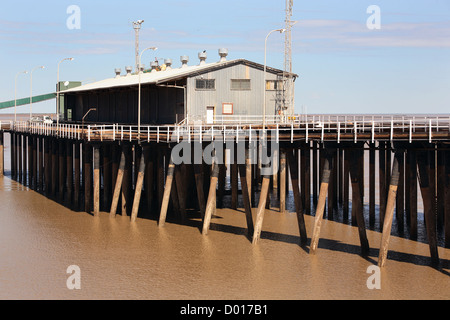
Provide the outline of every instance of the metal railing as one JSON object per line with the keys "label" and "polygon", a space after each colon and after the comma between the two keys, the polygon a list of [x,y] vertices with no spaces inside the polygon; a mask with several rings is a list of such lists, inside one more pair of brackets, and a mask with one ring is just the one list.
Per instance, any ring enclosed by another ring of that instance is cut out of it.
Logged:
{"label": "metal railing", "polygon": [[[262,117],[246,118],[240,123],[227,122],[223,117],[223,123],[205,124],[198,122],[186,121],[182,124],[174,125],[142,125],[139,131],[137,125],[115,124],[87,124],[83,126],[79,124],[57,124],[33,123],[22,121],[0,121],[0,129],[23,133],[78,140],[97,141],[137,141],[157,142],[204,141],[208,141],[220,138],[226,141],[233,140],[237,142],[245,140],[252,141],[261,135],[260,131],[279,141],[296,141],[300,140],[308,142],[311,138],[322,141],[326,140],[328,136],[333,135],[333,139],[338,142],[351,140],[355,142],[362,140],[369,140],[373,142],[377,139],[390,140],[403,140],[411,142],[415,140],[424,140],[431,142],[437,140],[450,140],[450,115],[424,116],[384,115],[295,115],[287,122],[276,122],[277,117],[272,117],[270,121],[266,122],[267,127],[263,129],[259,121]],[[384,138],[379,138],[382,133]],[[249,121],[255,118],[255,122]]]}
{"label": "metal railing", "polygon": [[[197,116],[188,116],[185,120],[184,125],[196,125],[200,124],[211,125],[237,125],[262,124],[264,119],[263,115],[214,115],[214,117],[210,118],[206,115],[201,115]],[[294,123],[299,121],[299,115],[294,115],[290,116],[284,115],[265,115],[265,121],[266,125],[268,125]]]}

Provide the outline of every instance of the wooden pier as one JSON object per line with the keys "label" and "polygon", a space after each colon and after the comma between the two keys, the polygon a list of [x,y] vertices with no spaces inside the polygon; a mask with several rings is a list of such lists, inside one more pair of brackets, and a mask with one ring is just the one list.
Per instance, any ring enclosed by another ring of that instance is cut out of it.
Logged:
{"label": "wooden pier", "polygon": [[[4,173],[4,134],[10,135],[11,178],[73,209],[85,211],[96,217],[101,212],[108,212],[112,218],[117,214],[129,217],[133,224],[140,215],[151,215],[163,227],[167,219],[187,221],[191,211],[199,212],[203,223],[202,234],[208,234],[216,208],[223,206],[225,193],[231,194],[230,208],[236,210],[242,202],[249,236],[256,245],[263,230],[265,208],[277,208],[282,214],[286,209],[286,198],[292,189],[299,230],[299,245],[306,247],[310,238],[309,252],[313,254],[319,250],[321,223],[324,218],[333,220],[338,208],[342,209],[344,219],[358,227],[362,255],[367,255],[371,247],[380,248],[378,265],[384,266],[388,255],[389,238],[394,220],[399,231],[407,230],[410,239],[417,239],[419,190],[423,203],[426,232],[433,264],[439,263],[437,230],[443,230],[445,247],[450,249],[450,116],[437,117],[308,115],[288,117],[269,122],[264,126],[254,122],[220,119],[211,124],[186,121],[178,125],[154,125],[90,124],[68,123],[50,124],[19,122],[2,122],[0,134],[0,174]],[[366,234],[367,222],[371,229],[377,224],[382,235],[381,244],[369,244]],[[274,150],[270,170],[258,155]],[[316,216],[313,230],[306,230],[304,214]],[[171,152],[184,143],[183,155]],[[363,214],[367,202],[368,222]],[[179,163],[176,157],[191,160]],[[226,188],[227,171],[229,175],[229,189]],[[211,155],[211,161],[206,161],[205,154]],[[366,184],[369,192],[364,192]]]}

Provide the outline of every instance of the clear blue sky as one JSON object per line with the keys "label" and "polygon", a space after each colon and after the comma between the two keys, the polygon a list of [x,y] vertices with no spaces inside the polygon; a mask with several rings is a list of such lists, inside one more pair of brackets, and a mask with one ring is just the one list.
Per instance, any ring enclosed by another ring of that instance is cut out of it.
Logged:
{"label": "clear blue sky", "polygon": [[[197,53],[207,49],[209,62],[219,60],[217,50],[222,47],[229,48],[229,59],[243,58],[260,63],[264,63],[264,39],[269,31],[284,26],[285,0],[216,1],[208,0],[177,1],[173,0],[157,1],[87,1],[83,0],[59,1],[17,1],[3,1],[0,7],[0,58],[1,64],[0,101],[14,100],[14,77],[20,71],[45,64],[46,70],[36,70],[33,75],[33,94],[42,94],[54,91],[58,62],[65,57],[76,57],[74,62],[64,62],[61,66],[60,80],[87,81],[100,80],[114,76],[114,69],[134,64],[134,32],[130,22],[140,19],[145,19],[141,33],[141,47],[157,46],[159,51],[145,53],[143,59],[147,67],[153,58],[172,58],[175,68],[180,65],[180,55],[189,55],[191,64],[198,64]],[[293,27],[293,71],[301,76],[296,83],[295,101],[297,113],[305,109],[309,113],[449,113],[450,93],[450,0],[419,0],[415,1],[397,0],[326,0],[304,1],[294,0],[293,20],[300,21]],[[267,64],[273,67],[283,68],[283,35],[275,33],[269,38]],[[70,5],[77,5],[81,10],[81,30],[69,30],[65,24],[70,15],[65,12]],[[381,30],[369,30],[365,24],[370,15],[366,11],[370,5],[378,5],[381,10]],[[30,85],[29,74],[18,77],[18,97],[29,97]],[[33,105],[33,110],[46,113],[55,111],[55,101]],[[29,106],[18,108],[18,112],[28,112]]]}

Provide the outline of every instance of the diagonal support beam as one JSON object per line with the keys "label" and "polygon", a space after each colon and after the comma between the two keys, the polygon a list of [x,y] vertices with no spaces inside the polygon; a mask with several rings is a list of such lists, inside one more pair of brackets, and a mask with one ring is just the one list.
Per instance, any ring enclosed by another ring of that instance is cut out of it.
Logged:
{"label": "diagonal support beam", "polygon": [[144,179],[145,173],[146,163],[148,159],[147,154],[148,154],[147,149],[149,147],[144,147],[141,153],[138,174],[136,182],[135,191],[131,216],[131,222],[135,222],[136,221],[139,209],[142,190]]}
{"label": "diagonal support beam", "polygon": [[388,198],[386,207],[386,211],[384,220],[383,231],[380,248],[378,262],[378,267],[384,267],[386,262],[387,257],[391,231],[394,213],[394,209],[396,201],[396,198],[399,181],[400,174],[399,167],[399,158],[401,157],[401,153],[398,150],[395,154],[394,160],[392,166],[392,171],[390,184],[388,194]]}
{"label": "diagonal support beam", "polygon": [[122,149],[121,154],[119,167],[117,175],[115,187],[111,206],[110,211],[110,217],[115,217],[117,209],[119,198],[121,193],[121,189],[123,180],[125,165],[125,153],[124,149]]}
{"label": "diagonal support beam", "polygon": [[322,171],[320,189],[318,202],[316,210],[314,228],[310,248],[310,254],[315,254],[317,249],[320,235],[320,231],[323,218],[324,211],[328,192],[328,188],[332,167],[332,154],[326,148],[323,153],[324,155],[323,160],[324,162]]}

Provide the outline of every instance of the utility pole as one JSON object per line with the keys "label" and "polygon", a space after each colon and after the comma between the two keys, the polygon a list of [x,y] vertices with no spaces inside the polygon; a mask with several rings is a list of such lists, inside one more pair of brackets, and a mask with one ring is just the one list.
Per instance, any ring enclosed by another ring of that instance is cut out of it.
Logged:
{"label": "utility pole", "polygon": [[138,74],[140,70],[139,67],[139,32],[141,28],[141,26],[144,21],[145,20],[139,20],[135,22],[133,22],[133,27],[135,31],[135,61],[136,65],[135,70],[136,74]]}

